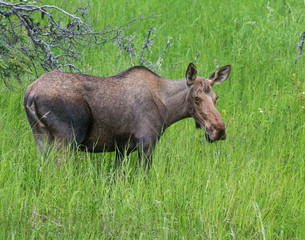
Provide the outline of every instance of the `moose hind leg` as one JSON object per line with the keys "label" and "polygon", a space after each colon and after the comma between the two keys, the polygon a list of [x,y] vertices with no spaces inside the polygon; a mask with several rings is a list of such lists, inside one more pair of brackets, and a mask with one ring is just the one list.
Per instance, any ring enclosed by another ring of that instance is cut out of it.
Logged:
{"label": "moose hind leg", "polygon": [[50,132],[46,126],[37,115],[36,110],[34,106],[34,102],[33,101],[31,105],[26,105],[25,108],[26,114],[32,130],[37,149],[39,150],[39,156],[42,157],[46,156],[52,143],[54,139],[54,137],[51,132]]}
{"label": "moose hind leg", "polygon": [[[44,150],[43,143],[45,138],[46,146],[47,150],[52,142],[54,142],[54,148],[62,155],[64,150],[69,146],[73,148],[80,145],[83,142],[87,135],[91,125],[91,113],[89,108],[85,102],[76,102],[72,100],[67,104],[61,99],[57,100],[56,104],[52,101],[47,101],[47,99],[40,98],[33,101],[30,107],[26,106],[26,112],[33,131],[35,140],[40,149]],[[59,165],[61,161],[61,156],[59,159]]]}
{"label": "moose hind leg", "polygon": [[[52,128],[54,133],[54,146],[53,148],[59,153],[58,164],[60,166],[62,161],[65,157],[70,155],[69,154],[70,150],[74,150],[75,149],[83,142],[86,137],[88,130],[88,126],[90,125],[86,122],[83,122],[80,120],[78,121],[74,119],[57,119],[54,116],[52,124]],[[85,120],[85,116],[84,118],[82,120]]]}
{"label": "moose hind leg", "polygon": [[47,156],[48,153],[50,149],[50,147],[53,142],[54,138],[52,134],[44,128],[40,127],[41,128],[37,128],[33,129],[34,139],[37,147],[39,151],[40,158],[43,157]]}

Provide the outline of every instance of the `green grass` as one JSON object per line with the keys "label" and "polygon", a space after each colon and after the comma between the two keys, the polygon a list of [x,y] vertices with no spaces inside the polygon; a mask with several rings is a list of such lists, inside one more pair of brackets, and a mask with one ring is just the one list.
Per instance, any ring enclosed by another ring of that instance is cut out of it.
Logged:
{"label": "green grass", "polygon": [[[173,45],[168,49],[161,66],[155,71],[164,77],[174,79],[183,78],[189,62],[194,61],[198,49],[200,54],[196,64],[201,75],[208,76],[216,69],[215,59],[222,65],[231,64],[233,68],[230,78],[223,84],[215,86],[215,90],[220,97],[217,106],[227,126],[227,140],[211,144],[205,142],[203,130],[196,130],[193,119],[182,120],[167,129],[156,148],[151,171],[147,174],[135,170],[136,154],[132,154],[131,158],[124,164],[125,177],[118,177],[114,184],[113,177],[114,154],[89,154],[77,152],[68,157],[59,171],[56,164],[56,154],[52,153],[49,159],[38,159],[33,137],[22,106],[23,94],[28,84],[36,79],[33,75],[13,92],[0,88],[0,239],[7,239],[305,239],[305,109],[304,56],[297,63],[299,34],[304,31],[304,1],[250,1],[240,0],[216,1],[145,1],[134,0],[122,2],[92,0],[90,14],[97,29],[112,23],[125,21],[141,13],[145,16],[156,14],[162,16],[136,24],[136,45],[140,49],[151,25],[156,28],[153,53],[145,52],[147,58],[156,61],[168,38],[173,36]],[[90,49],[84,50],[86,69],[94,74],[104,76],[115,74],[131,66],[129,56],[113,44],[107,44],[103,50]],[[83,1],[66,1],[66,10],[81,5]],[[55,0],[50,2],[60,7],[62,2]]]}

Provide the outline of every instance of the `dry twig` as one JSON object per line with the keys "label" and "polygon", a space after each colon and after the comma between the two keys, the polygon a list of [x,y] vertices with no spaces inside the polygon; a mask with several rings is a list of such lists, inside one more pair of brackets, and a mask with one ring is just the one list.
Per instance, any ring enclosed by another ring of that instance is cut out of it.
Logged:
{"label": "dry twig", "polygon": [[144,65],[149,68],[155,71],[156,67],[160,67],[162,61],[165,53],[167,49],[172,45],[170,44],[173,39],[174,38],[169,38],[165,47],[161,52],[159,56],[157,61],[154,63],[146,58],[144,56],[144,50],[146,49],[150,50],[150,46],[151,47],[154,40],[151,36],[155,29],[156,28],[152,27],[148,30],[148,33],[146,39],[142,45],[140,52],[138,53],[135,45],[135,36],[129,37],[121,37],[116,40],[121,49],[125,51],[129,54],[131,60],[131,64],[134,65],[134,57],[138,58],[138,61],[139,65]]}
{"label": "dry twig", "polygon": [[[18,3],[12,3],[0,0],[0,34],[4,43],[7,47],[12,48],[29,57],[33,63],[33,67],[36,72],[37,65],[40,65],[44,70],[48,71],[56,68],[60,70],[68,67],[70,71],[75,70],[81,72],[82,60],[81,56],[82,48],[94,45],[100,47],[104,44],[113,41],[122,41],[123,33],[130,28],[133,23],[159,16],[152,16],[147,18],[142,16],[136,17],[121,25],[107,26],[101,31],[95,31],[88,23],[88,7],[84,8],[79,8],[72,14],[58,7],[51,5],[46,5],[38,6],[31,2],[26,3],[22,2]],[[129,47],[126,51],[133,55],[133,50]]]}

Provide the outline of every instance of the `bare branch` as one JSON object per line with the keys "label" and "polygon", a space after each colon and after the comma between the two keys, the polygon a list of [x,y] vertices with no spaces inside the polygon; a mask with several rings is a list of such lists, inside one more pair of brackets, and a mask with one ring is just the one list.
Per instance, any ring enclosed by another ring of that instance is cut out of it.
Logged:
{"label": "bare branch", "polygon": [[[131,25],[137,22],[158,17],[157,15],[148,17],[141,16],[133,18],[122,24],[115,24],[112,26],[105,26],[102,31],[96,31],[88,24],[87,15],[88,7],[82,8],[77,8],[74,13],[70,13],[56,6],[50,5],[35,5],[31,2],[27,3],[22,2],[18,3],[12,3],[0,0],[0,34],[2,37],[3,44],[11,49],[13,49],[28,57],[33,65],[36,73],[37,71],[37,65],[48,71],[56,68],[62,71],[65,67],[71,70],[81,71],[82,62],[81,51],[82,47],[90,47],[93,45],[102,48],[103,44],[114,41],[121,43],[121,47],[125,49],[130,54],[132,65],[135,54],[135,49],[132,43],[132,36],[127,38],[123,35],[127,30],[131,29]],[[141,57],[143,57],[143,49]],[[150,40],[148,35],[148,41]]]}
{"label": "bare branch", "polygon": [[155,28],[151,27],[148,32],[147,38],[142,47],[139,58],[139,64],[142,65],[143,61],[143,57],[144,49],[147,48],[147,49],[149,48],[149,44],[154,40],[150,39],[150,35],[151,33],[154,29]]}
{"label": "bare branch", "polygon": [[299,53],[298,57],[297,57],[295,62],[297,63],[300,59],[303,53],[303,49],[305,38],[305,32],[302,32],[300,35],[300,42],[298,42],[298,46],[300,50],[299,49]]}
{"label": "bare branch", "polygon": [[148,31],[148,33],[146,39],[142,45],[140,52],[139,54],[137,51],[135,41],[135,36],[131,37],[118,37],[116,41],[120,48],[128,53],[131,59],[131,65],[134,65],[134,57],[138,58],[139,59],[139,63],[140,65],[144,65],[153,70],[160,66],[166,51],[171,46],[170,42],[174,39],[170,37],[167,42],[166,46],[160,54],[158,60],[154,63],[146,58],[144,58],[144,53],[145,49],[149,49],[153,42],[153,38],[151,36],[152,32],[155,31],[155,27],[151,27]]}
{"label": "bare branch", "polygon": [[167,43],[165,47],[161,53],[158,59],[156,64],[159,66],[160,65],[164,55],[168,47],[172,45],[170,45],[171,40],[174,40],[172,39],[174,38],[170,37],[167,42]]}
{"label": "bare branch", "polygon": [[301,42],[298,42],[298,45],[300,49],[299,54],[301,56],[303,51],[303,47],[305,39],[305,32],[301,33],[300,36]]}
{"label": "bare branch", "polygon": [[198,49],[196,55],[194,59],[194,63],[196,63],[200,54],[200,50],[199,52]]}

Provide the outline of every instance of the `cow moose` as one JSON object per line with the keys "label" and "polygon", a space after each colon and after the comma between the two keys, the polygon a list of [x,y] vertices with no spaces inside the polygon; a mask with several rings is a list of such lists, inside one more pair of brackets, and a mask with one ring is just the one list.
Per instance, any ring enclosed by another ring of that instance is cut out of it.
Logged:
{"label": "cow moose", "polygon": [[120,166],[124,150],[127,154],[138,149],[139,164],[143,161],[145,168],[149,169],[152,162],[152,152],[163,131],[172,124],[184,118],[191,117],[195,119],[196,125],[204,129],[209,142],[226,139],[225,125],[218,110],[216,109],[215,104],[218,97],[211,87],[215,84],[220,84],[228,78],[231,70],[230,65],[219,68],[208,78],[197,76],[197,67],[191,62],[186,71],[185,79],[179,80],[169,80],[159,76],[145,67],[141,66],[132,67],[116,75],[109,77],[102,77],[73,73],[67,73],[56,70],[44,74],[30,85],[27,89],[24,98],[25,111],[33,133],[36,145],[42,154],[46,153],[51,146],[59,151],[68,146],[79,147],[82,151],[97,152],[116,152],[115,163],[115,168]]}

